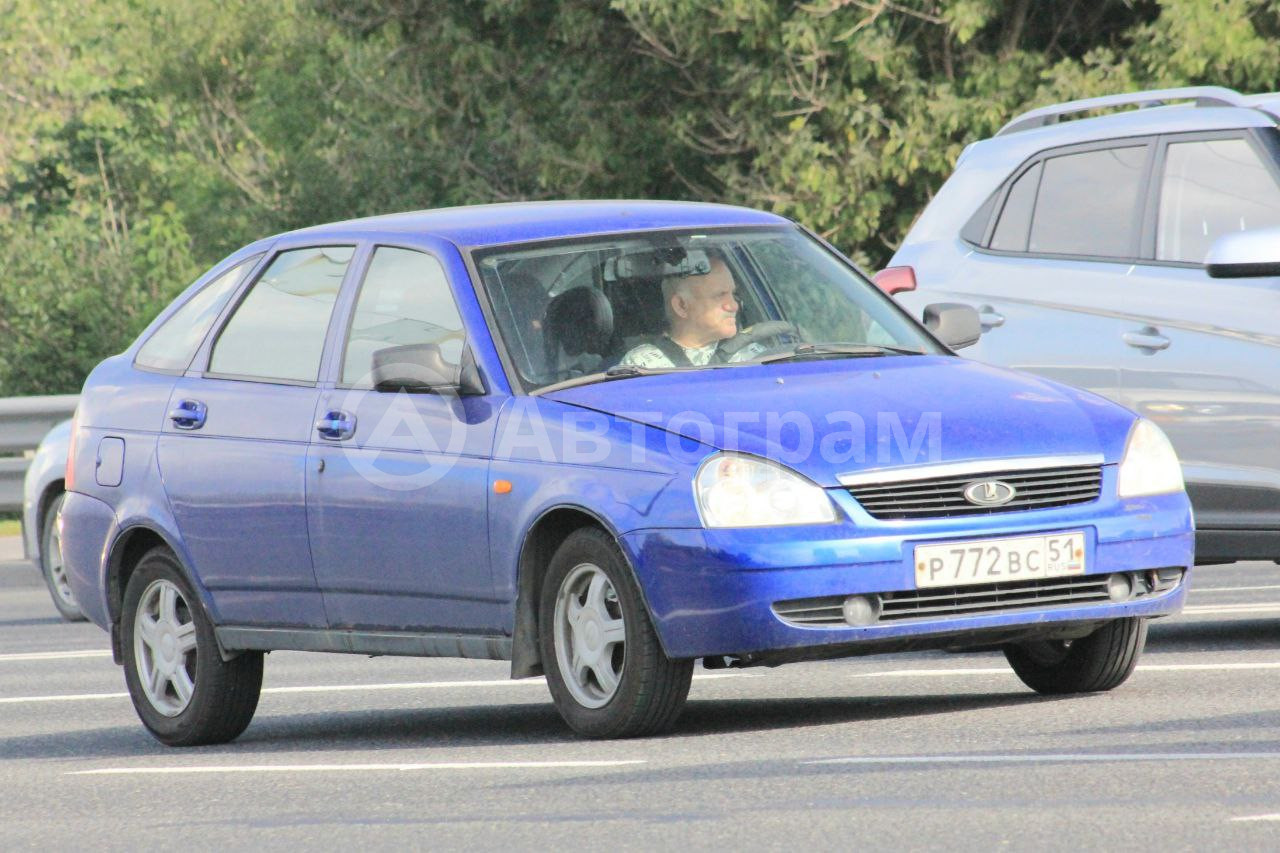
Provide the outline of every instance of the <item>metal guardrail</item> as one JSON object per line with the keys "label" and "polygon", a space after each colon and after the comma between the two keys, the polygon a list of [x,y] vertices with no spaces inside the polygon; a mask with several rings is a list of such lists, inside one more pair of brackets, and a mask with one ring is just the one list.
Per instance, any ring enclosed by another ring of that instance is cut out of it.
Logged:
{"label": "metal guardrail", "polygon": [[32,397],[0,398],[0,512],[13,512],[21,510],[23,481],[29,462],[28,451],[34,451],[48,430],[58,423],[72,416],[79,399],[78,395],[57,395]]}

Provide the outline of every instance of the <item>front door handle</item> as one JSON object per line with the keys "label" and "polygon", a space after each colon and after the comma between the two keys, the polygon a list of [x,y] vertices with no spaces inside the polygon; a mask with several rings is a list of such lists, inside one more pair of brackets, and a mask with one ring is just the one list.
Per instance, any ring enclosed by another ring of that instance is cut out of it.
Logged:
{"label": "front door handle", "polygon": [[176,428],[184,430],[195,430],[201,428],[205,423],[208,409],[204,403],[194,400],[181,400],[176,407],[170,410],[168,416]]}
{"label": "front door handle", "polygon": [[997,311],[989,304],[983,304],[978,309],[980,322],[984,330],[1001,326],[1005,323],[1005,317]]}
{"label": "front door handle", "polygon": [[348,439],[354,434],[356,427],[356,416],[340,411],[329,411],[321,418],[316,421],[315,426],[321,437],[327,440],[336,441]]}
{"label": "front door handle", "polygon": [[1160,333],[1158,329],[1153,326],[1147,326],[1138,331],[1125,333],[1122,337],[1123,341],[1129,346],[1144,350],[1150,354],[1170,347],[1171,341]]}

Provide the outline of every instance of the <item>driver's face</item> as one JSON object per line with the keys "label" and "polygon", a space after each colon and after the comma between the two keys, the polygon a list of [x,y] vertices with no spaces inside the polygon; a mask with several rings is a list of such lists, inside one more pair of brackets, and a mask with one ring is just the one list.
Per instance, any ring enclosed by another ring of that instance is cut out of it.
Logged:
{"label": "driver's face", "polygon": [[708,274],[691,278],[691,283],[683,293],[674,297],[676,315],[682,319],[683,332],[686,337],[699,339],[705,344],[733,337],[737,332],[736,315],[740,306],[736,298],[734,278],[723,261],[715,260]]}

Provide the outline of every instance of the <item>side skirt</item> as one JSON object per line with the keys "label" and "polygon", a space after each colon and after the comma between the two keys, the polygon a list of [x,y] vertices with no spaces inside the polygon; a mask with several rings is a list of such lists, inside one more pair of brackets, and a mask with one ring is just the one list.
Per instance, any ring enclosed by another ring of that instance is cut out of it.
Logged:
{"label": "side skirt", "polygon": [[215,629],[217,641],[224,652],[285,650],[359,654],[374,656],[450,657],[495,660],[510,660],[512,655],[512,639],[504,636],[464,635],[402,632],[370,632],[343,630],[299,629],[277,629],[250,627],[222,626]]}

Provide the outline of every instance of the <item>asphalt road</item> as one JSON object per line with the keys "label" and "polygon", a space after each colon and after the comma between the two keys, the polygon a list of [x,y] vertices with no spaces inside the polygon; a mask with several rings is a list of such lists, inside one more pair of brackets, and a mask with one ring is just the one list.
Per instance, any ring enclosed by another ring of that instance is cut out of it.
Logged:
{"label": "asphalt road", "polygon": [[1022,687],[998,655],[906,655],[723,673],[698,671],[686,712],[675,734],[658,739],[604,743],[575,739],[558,720],[542,682],[509,682],[500,663],[275,653],[268,657],[264,693],[254,722],[239,740],[223,747],[175,750],[157,745],[138,723],[98,628],[59,621],[32,568],[0,562],[0,849],[436,848],[457,849],[903,849],[1277,849],[1280,831],[1280,566],[1257,563],[1199,569],[1186,614],[1153,624],[1147,652],[1134,678],[1110,694],[1044,700]]}

